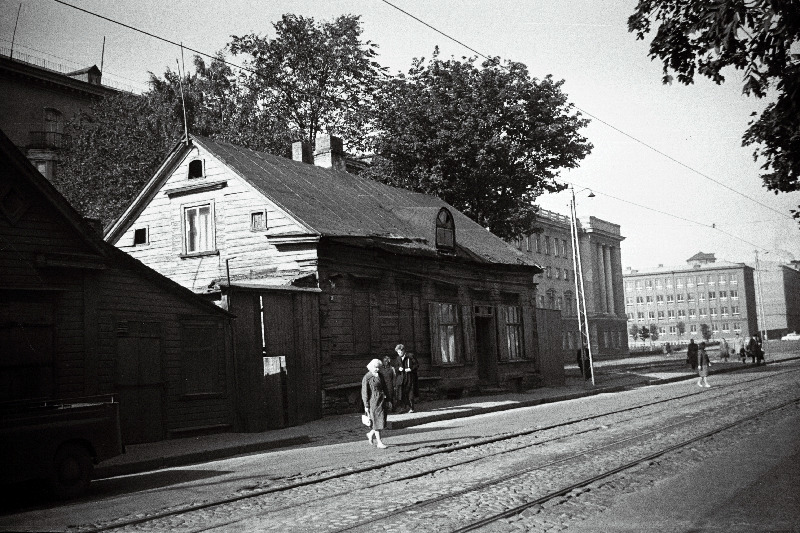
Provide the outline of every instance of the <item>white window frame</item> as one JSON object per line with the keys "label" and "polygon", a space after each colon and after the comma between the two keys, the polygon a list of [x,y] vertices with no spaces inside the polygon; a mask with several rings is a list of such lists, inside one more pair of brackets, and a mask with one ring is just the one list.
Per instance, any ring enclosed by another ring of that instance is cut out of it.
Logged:
{"label": "white window frame", "polygon": [[[181,214],[183,250],[185,255],[199,255],[216,252],[215,206],[213,200],[189,203],[181,205]],[[189,250],[189,231],[187,215],[189,211],[198,210],[206,206],[209,207],[209,216],[210,226],[209,230],[210,236],[210,241],[208,247],[204,249]]]}

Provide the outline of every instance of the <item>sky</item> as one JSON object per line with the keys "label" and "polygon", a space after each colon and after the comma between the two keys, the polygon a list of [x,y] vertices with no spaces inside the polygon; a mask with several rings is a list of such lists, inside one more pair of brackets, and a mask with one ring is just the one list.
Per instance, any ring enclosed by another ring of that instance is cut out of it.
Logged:
{"label": "sky", "polygon": [[[756,249],[760,259],[800,259],[800,228],[788,211],[800,205],[800,192],[776,195],[761,186],[759,162],[753,162],[751,147],[741,147],[741,137],[754,111],[759,113],[769,102],[741,95],[741,73],[729,71],[722,86],[698,77],[692,86],[661,84],[662,65],[647,58],[648,44],[627,31],[627,20],[637,0],[390,0],[393,4],[482,54],[525,63],[533,77],[563,79],[567,98],[593,122],[582,131],[595,147],[576,169],[561,172],[561,179],[574,186],[578,217],[594,216],[620,225],[624,239],[621,249],[623,267],[641,268],[682,264],[697,252],[715,253],[717,259],[754,264]],[[65,0],[74,5],[210,54],[222,49],[233,35],[274,35],[272,24],[287,12],[324,21],[345,14],[361,15],[365,38],[380,45],[378,61],[392,72],[407,71],[414,57],[429,57],[437,45],[442,58],[472,56],[476,54],[380,0],[272,0],[268,1],[152,0]],[[78,69],[103,62],[104,79],[141,91],[151,72],[160,75],[168,68],[175,69],[181,49],[51,0],[0,0],[0,46],[8,48],[14,38],[15,54],[25,53]],[[537,203],[543,208],[568,215],[569,194],[564,192],[540,197]]]}

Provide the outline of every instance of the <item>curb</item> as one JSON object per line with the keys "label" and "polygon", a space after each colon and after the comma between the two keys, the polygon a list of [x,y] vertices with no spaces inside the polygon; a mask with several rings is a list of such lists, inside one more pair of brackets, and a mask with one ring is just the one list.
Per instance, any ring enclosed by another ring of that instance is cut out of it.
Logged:
{"label": "curb", "polygon": [[[192,452],[184,455],[168,457],[161,457],[128,464],[101,466],[95,468],[94,480],[104,478],[135,474],[166,468],[184,466],[251,453],[311,443],[312,439],[307,435],[300,436],[215,449]],[[438,421],[444,421],[509,410],[565,401],[602,394],[627,391],[637,387],[637,385],[616,385],[542,398],[488,407],[467,409],[460,411],[437,413],[406,420],[389,421],[391,429],[398,430]],[[658,385],[693,379],[697,377],[696,372],[666,378],[643,380],[642,385]],[[710,374],[720,374],[743,370],[756,365],[747,365],[711,370]],[[800,356],[766,362],[762,366],[800,359]]]}
{"label": "curb", "polygon": [[165,468],[183,466],[255,452],[310,443],[312,439],[306,435],[293,437],[262,442],[256,442],[237,446],[205,450],[172,457],[161,457],[128,464],[101,466],[95,467],[93,479],[97,479],[141,473]]}

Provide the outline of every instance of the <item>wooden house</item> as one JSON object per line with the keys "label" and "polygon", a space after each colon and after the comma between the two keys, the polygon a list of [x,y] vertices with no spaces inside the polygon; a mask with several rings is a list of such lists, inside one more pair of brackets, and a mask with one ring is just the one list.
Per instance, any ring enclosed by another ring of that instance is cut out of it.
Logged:
{"label": "wooden house", "polygon": [[58,399],[113,394],[120,404],[123,438],[127,444],[152,441],[199,432],[236,429],[230,326],[231,315],[102,240],[100,230],[82,218],[1,131],[0,133],[0,295],[0,400]]}
{"label": "wooden house", "polygon": [[[340,140],[323,136],[315,154],[316,165],[259,152],[193,135],[188,141],[178,144],[127,211],[105,234],[109,242],[186,287],[218,299],[238,318],[233,322],[239,385],[255,394],[245,425],[252,429],[295,423],[319,416],[321,406],[327,410],[350,409],[359,402],[357,387],[370,359],[394,354],[395,344],[402,343],[419,358],[421,381],[430,393],[457,394],[465,390],[530,387],[543,381],[557,382],[563,379],[560,330],[553,339],[538,337],[534,276],[542,271],[530,259],[440,199],[383,184],[345,172]],[[306,152],[295,146],[296,160]]]}

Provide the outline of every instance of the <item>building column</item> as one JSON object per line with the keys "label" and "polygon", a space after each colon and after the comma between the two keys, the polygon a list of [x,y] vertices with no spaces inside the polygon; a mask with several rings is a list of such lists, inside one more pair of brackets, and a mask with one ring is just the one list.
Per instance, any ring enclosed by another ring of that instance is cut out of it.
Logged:
{"label": "building column", "polygon": [[611,246],[603,246],[604,255],[603,257],[605,269],[605,276],[607,299],[607,311],[613,315],[615,312],[613,280],[613,270],[611,260]]}
{"label": "building column", "polygon": [[596,246],[596,253],[598,268],[598,284],[600,291],[600,303],[598,311],[602,313],[607,312],[607,301],[606,280],[605,265],[603,249],[603,245],[598,243]]}

